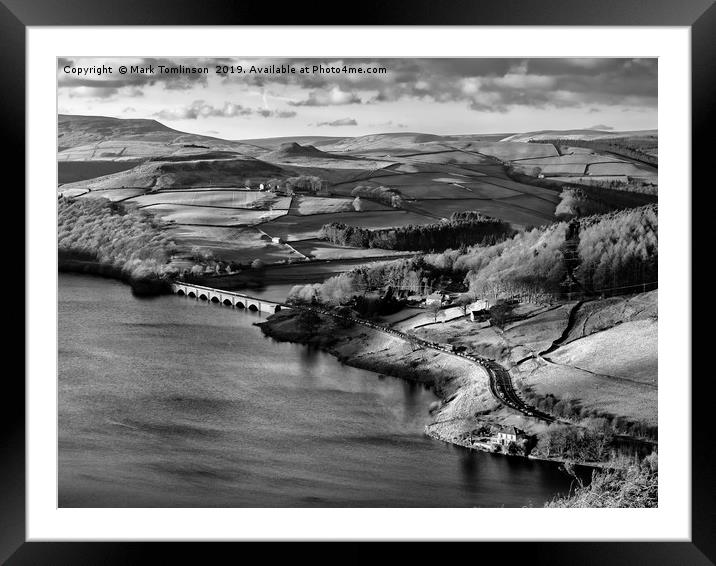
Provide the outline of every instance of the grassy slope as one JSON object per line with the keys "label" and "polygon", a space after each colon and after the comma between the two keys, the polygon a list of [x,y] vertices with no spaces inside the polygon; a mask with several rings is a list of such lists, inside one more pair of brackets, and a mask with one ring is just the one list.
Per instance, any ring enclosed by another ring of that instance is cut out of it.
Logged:
{"label": "grassy slope", "polygon": [[[576,303],[569,303],[554,309],[543,309],[527,314],[525,320],[506,324],[504,328],[492,327],[482,329],[465,319],[419,328],[418,335],[437,341],[467,347],[470,351],[493,358],[509,368],[517,387],[530,387],[541,395],[553,394],[558,398],[579,399],[587,407],[655,425],[657,416],[657,324],[654,318],[657,306],[657,292],[652,292],[628,298],[614,298],[586,303],[577,312],[576,321],[569,331],[563,344],[547,354],[541,354],[562,338],[568,324],[570,311]],[[402,328],[415,326],[416,318],[395,325]]]}

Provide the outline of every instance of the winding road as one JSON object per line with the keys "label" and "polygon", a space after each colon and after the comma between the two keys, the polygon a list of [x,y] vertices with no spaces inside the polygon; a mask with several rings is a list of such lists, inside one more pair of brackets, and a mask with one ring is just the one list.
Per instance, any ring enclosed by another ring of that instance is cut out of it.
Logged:
{"label": "winding road", "polygon": [[494,360],[480,356],[464,353],[455,352],[444,345],[407,334],[390,327],[379,324],[363,319],[341,315],[319,307],[302,305],[291,305],[292,308],[310,310],[326,316],[359,324],[405,340],[405,341],[471,361],[485,370],[488,374],[490,392],[500,403],[527,416],[551,423],[557,421],[555,417],[528,404],[520,397],[515,388],[508,370]]}

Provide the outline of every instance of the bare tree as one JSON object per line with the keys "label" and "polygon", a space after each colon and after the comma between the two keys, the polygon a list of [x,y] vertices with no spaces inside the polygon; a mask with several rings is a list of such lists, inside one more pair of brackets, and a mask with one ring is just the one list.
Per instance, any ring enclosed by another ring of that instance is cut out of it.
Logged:
{"label": "bare tree", "polygon": [[433,315],[434,322],[437,322],[437,317],[441,312],[442,304],[438,301],[434,301],[426,304],[426,309],[429,313]]}

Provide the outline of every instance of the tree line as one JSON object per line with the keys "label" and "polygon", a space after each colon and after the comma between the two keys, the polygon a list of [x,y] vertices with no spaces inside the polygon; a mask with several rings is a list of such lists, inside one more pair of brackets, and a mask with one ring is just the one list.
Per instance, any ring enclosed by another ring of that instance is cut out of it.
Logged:
{"label": "tree line", "polygon": [[403,198],[400,192],[396,189],[384,186],[358,185],[351,191],[351,195],[355,197],[361,197],[371,199],[396,208],[401,208],[403,205]]}
{"label": "tree line", "polygon": [[116,268],[128,275],[139,278],[163,276],[173,271],[170,261],[177,249],[176,244],[164,230],[164,225],[150,214],[139,209],[100,198],[84,198],[72,199],[61,197],[58,202],[58,252],[68,257],[87,259]]}
{"label": "tree line", "polygon": [[284,186],[287,190],[291,190],[297,192],[316,193],[320,191],[325,182],[323,179],[317,176],[307,175],[302,175],[300,176],[290,177],[283,179],[277,178],[273,178],[267,181],[266,185],[270,188]]}
{"label": "tree line", "polygon": [[438,251],[470,244],[493,244],[511,235],[513,231],[509,225],[502,221],[473,212],[469,214],[463,213],[454,213],[449,220],[426,225],[410,225],[402,227],[386,229],[370,229],[333,222],[322,226],[321,237],[335,244],[356,247],[406,251]]}
{"label": "tree line", "polygon": [[333,306],[345,304],[355,297],[363,297],[369,293],[387,288],[406,294],[430,294],[434,289],[444,286],[448,281],[450,274],[436,266],[426,262],[423,255],[394,261],[387,261],[368,266],[358,266],[350,271],[331,277],[322,283],[293,286],[289,294],[289,300],[308,303],[317,302]]}
{"label": "tree line", "polygon": [[[518,295],[531,302],[546,302],[563,297],[576,285],[585,294],[617,294],[655,289],[658,276],[658,205],[648,205],[642,207],[580,218],[569,222],[559,222],[522,232],[497,243],[485,245],[460,245],[442,252],[423,255],[361,267],[332,278],[307,290],[300,286],[294,291],[294,295],[308,295],[310,300],[339,304],[359,293],[391,287],[418,294],[427,294],[437,289],[445,289],[450,282],[473,297],[499,298]],[[349,232],[339,225],[335,231],[345,235]]]}

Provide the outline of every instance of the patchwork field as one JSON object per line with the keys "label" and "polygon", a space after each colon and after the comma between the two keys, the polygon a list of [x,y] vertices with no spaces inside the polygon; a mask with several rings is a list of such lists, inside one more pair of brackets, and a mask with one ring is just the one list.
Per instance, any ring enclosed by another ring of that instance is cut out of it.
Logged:
{"label": "patchwork field", "polygon": [[[533,158],[516,160],[521,165],[555,165],[578,164],[601,163],[615,162],[616,163],[623,162],[623,160],[613,156],[600,154],[596,154],[588,149],[583,152],[569,154],[546,158]],[[574,149],[584,149],[582,148],[571,148]]]}
{"label": "patchwork field", "polygon": [[263,210],[233,209],[209,207],[201,207],[173,204],[157,204],[144,207],[148,211],[155,213],[165,221],[183,224],[194,224],[214,226],[248,226],[260,224],[277,218],[286,215],[287,210]]}
{"label": "patchwork field", "polygon": [[470,151],[497,158],[504,161],[512,161],[520,159],[542,157],[559,156],[556,148],[551,144],[538,144],[515,142],[463,142],[455,145],[466,151]]}
{"label": "patchwork field", "polygon": [[[293,198],[289,214],[295,215],[332,214],[336,213],[354,211],[353,203],[353,199],[347,198],[330,198],[314,197],[306,195],[299,195]],[[364,204],[370,205],[370,200]]]}
{"label": "patchwork field", "polygon": [[291,246],[302,254],[313,259],[320,260],[327,260],[350,259],[384,257],[388,252],[392,256],[413,255],[414,252],[387,251],[382,249],[376,248],[363,249],[336,245],[326,241],[315,239],[304,240],[291,242]]}
{"label": "patchwork field", "polygon": [[524,194],[519,191],[494,184],[490,178],[479,181],[463,182],[459,183],[459,187],[466,191],[461,193],[461,198],[492,199],[498,199]]}
{"label": "patchwork field", "polygon": [[[231,141],[180,132],[153,120],[130,120],[85,116],[60,116],[58,120],[58,194],[83,198],[105,198],[135,204],[171,223],[180,245],[188,247],[205,245],[232,258],[259,255],[270,261],[282,261],[294,254],[288,246],[269,241],[273,236],[298,245],[303,255],[314,258],[372,257],[385,251],[344,248],[316,240],[323,225],[332,221],[375,229],[434,223],[456,212],[476,211],[511,223],[517,228],[552,222],[561,191],[519,182],[508,177],[506,167],[511,163],[540,168],[546,176],[567,181],[624,178],[629,175],[656,181],[656,169],[581,148],[561,147],[562,156],[551,143],[532,143],[498,134],[442,136],[418,133],[388,133],[349,138],[306,136],[260,140]],[[300,192],[291,197],[250,189],[261,183],[299,176],[316,176],[328,183],[329,195]],[[399,209],[373,198],[360,198],[360,211],[355,210],[352,192],[357,185],[384,186],[398,191],[403,199]],[[258,225],[265,234],[250,230]]]}
{"label": "patchwork field", "polygon": [[90,191],[84,188],[79,188],[75,189],[65,189],[62,194],[69,196],[73,196],[73,193],[80,194],[88,198],[105,198],[114,201],[122,201],[136,196],[143,195],[146,191],[145,189],[133,188],[102,189]]}
{"label": "patchwork field", "polygon": [[598,163],[590,164],[585,171],[589,175],[625,175],[635,177],[647,177],[656,176],[656,172],[653,167],[643,166],[630,163],[623,162],[619,163]]}
{"label": "patchwork field", "polygon": [[403,186],[400,190],[402,195],[408,199],[429,200],[433,200],[481,198],[485,199],[498,198],[504,196],[509,196],[510,191],[487,185],[474,183],[456,184],[440,183],[442,184],[414,185]]}
{"label": "patchwork field", "polygon": [[561,164],[553,164],[537,165],[539,168],[541,173],[546,176],[565,175],[572,175],[579,176],[584,175],[587,164],[583,163],[565,163]]}
{"label": "patchwork field", "polygon": [[251,208],[255,206],[268,206],[273,205],[274,208],[288,208],[288,199],[277,197],[272,193],[243,190],[185,190],[183,191],[161,191],[134,197],[129,201],[141,206],[160,204],[169,204],[222,207],[233,208]]}
{"label": "patchwork field", "polygon": [[352,226],[358,226],[375,229],[404,226],[412,224],[423,224],[432,223],[434,219],[418,214],[402,210],[390,209],[384,211],[346,212],[327,215],[296,216],[292,215],[282,217],[262,225],[261,229],[273,237],[278,237],[290,242],[301,240],[318,238],[322,226],[329,222],[339,222]]}
{"label": "patchwork field", "polygon": [[252,228],[215,227],[180,225],[171,225],[169,231],[175,240],[184,243],[188,249],[198,248],[211,252],[214,256],[228,262],[249,263],[255,259],[259,259],[267,264],[286,261],[290,259],[295,260],[304,259],[300,255],[292,251],[288,246],[272,243],[269,237]]}
{"label": "patchwork field", "polygon": [[442,151],[434,153],[430,152],[414,154],[405,154],[397,156],[401,161],[409,163],[417,163],[424,164],[429,163],[450,165],[451,164],[485,164],[490,163],[489,159],[483,156],[468,152],[454,151]]}

